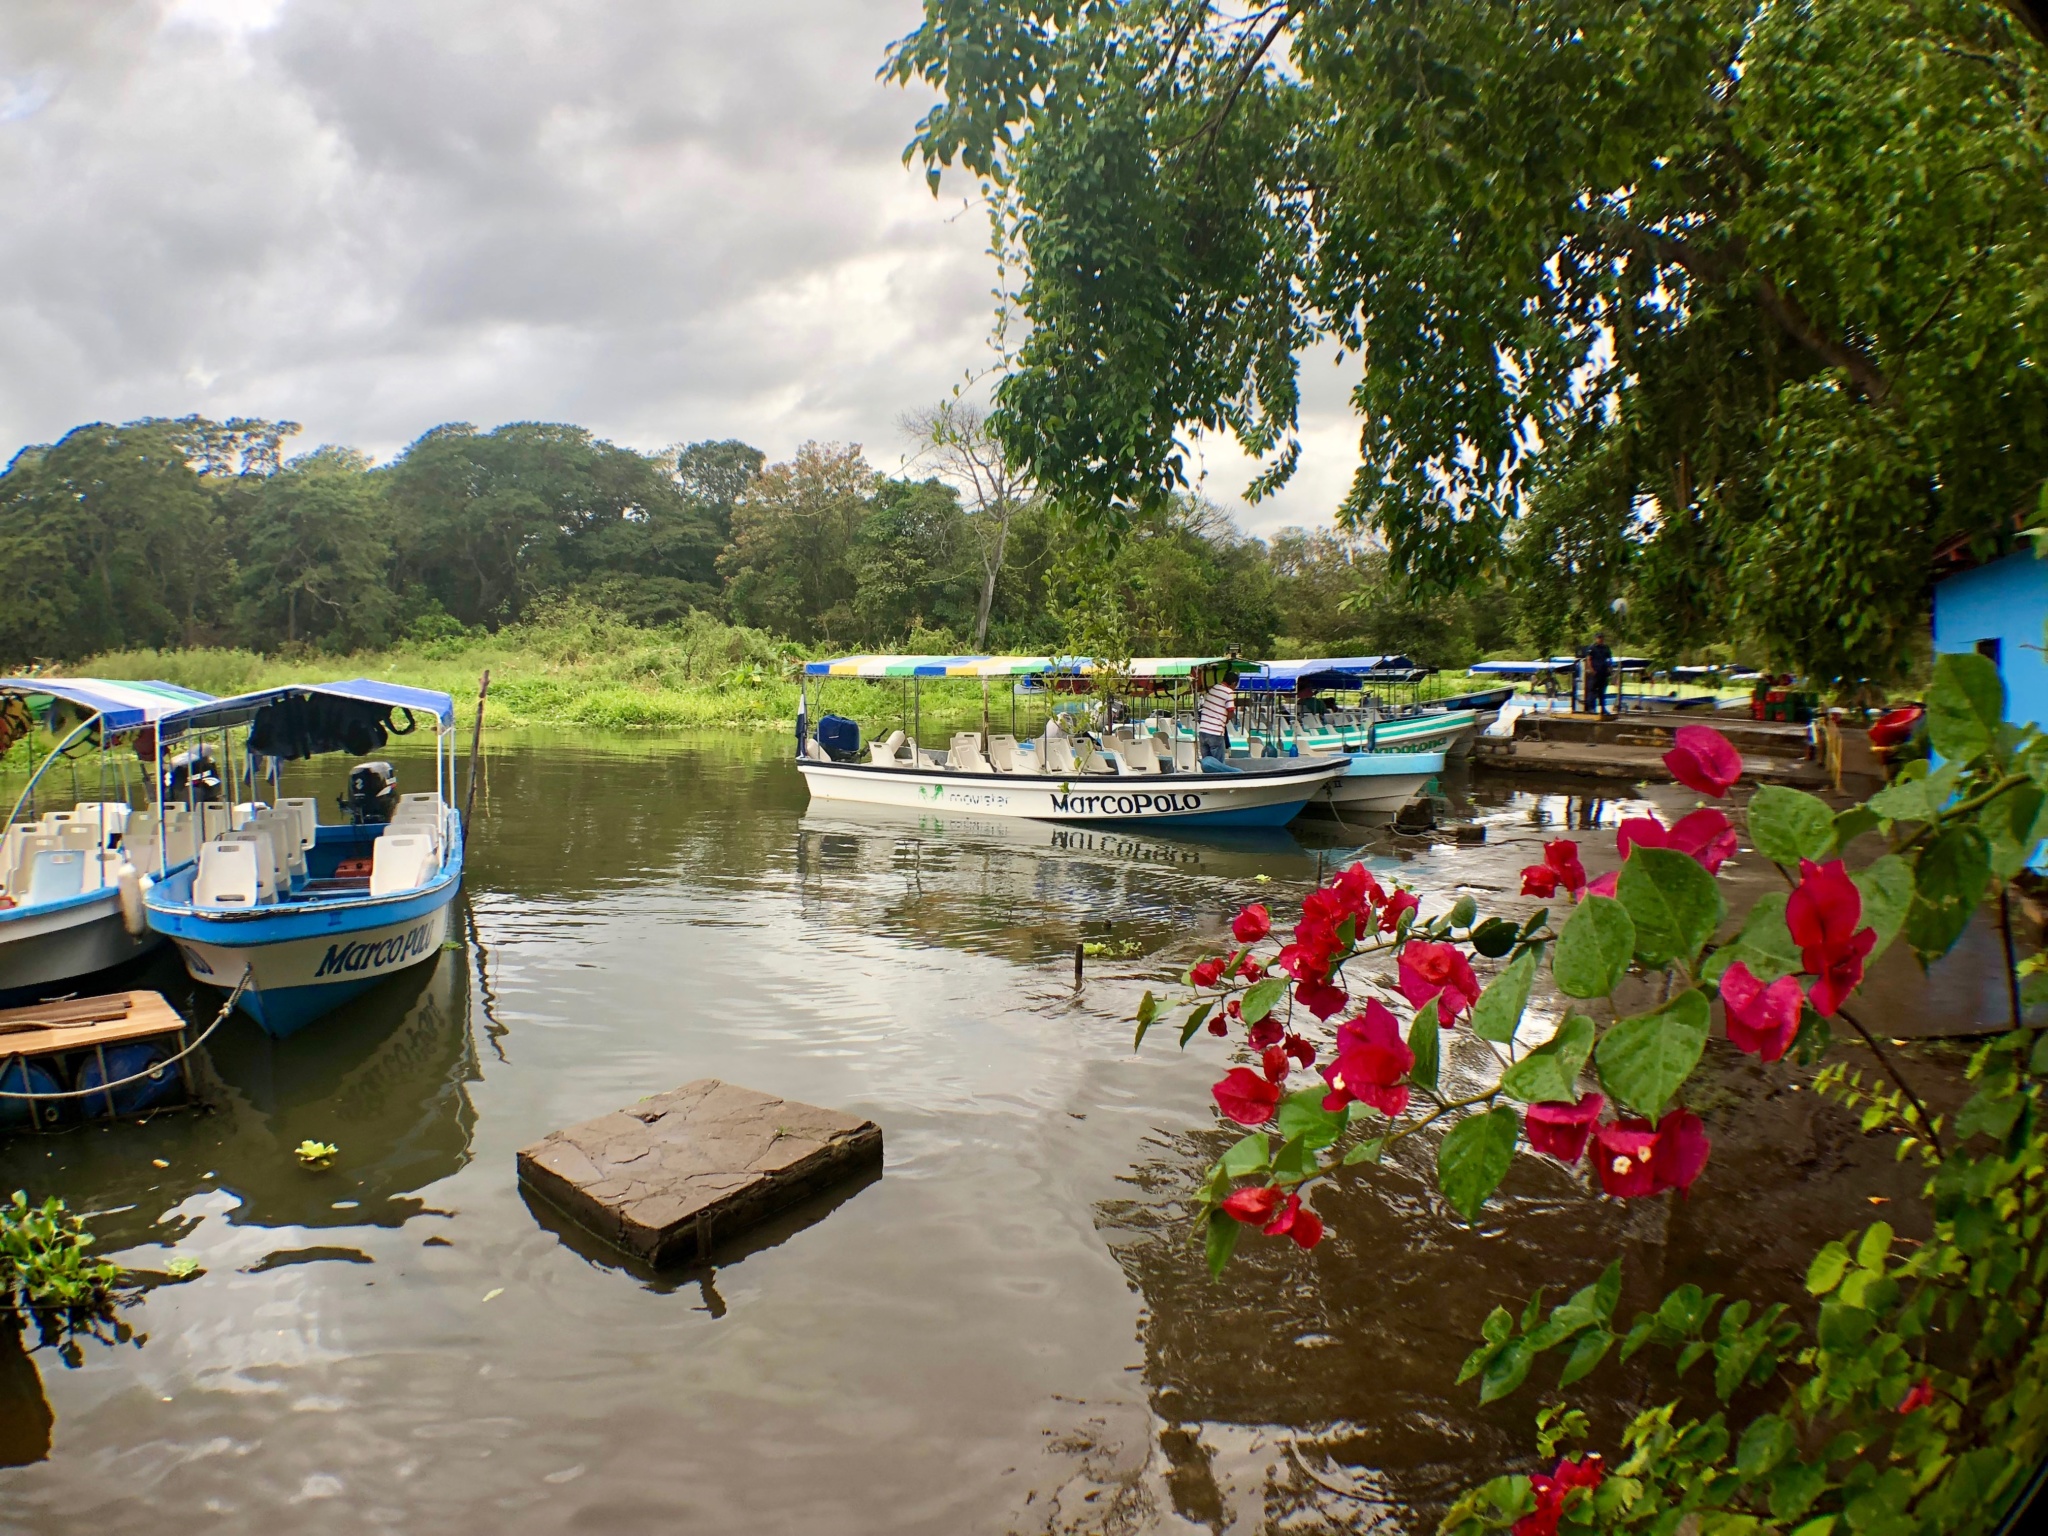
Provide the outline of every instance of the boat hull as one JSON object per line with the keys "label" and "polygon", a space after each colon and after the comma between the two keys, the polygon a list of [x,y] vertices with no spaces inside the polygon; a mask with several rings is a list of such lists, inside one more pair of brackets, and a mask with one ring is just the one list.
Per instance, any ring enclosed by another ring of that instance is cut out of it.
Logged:
{"label": "boat hull", "polygon": [[814,800],[855,802],[926,811],[940,809],[986,816],[1070,823],[1132,823],[1184,827],[1254,827],[1287,825],[1319,790],[1346,770],[1341,760],[1289,760],[1286,767],[1235,774],[1185,774],[1149,776],[986,774],[802,761],[797,765]]}
{"label": "boat hull", "polygon": [[141,957],[162,941],[160,936],[147,930],[140,936],[129,934],[122,920],[118,890],[112,888],[44,906],[11,909],[0,914],[0,1003],[31,1001],[65,982],[117,968]]}
{"label": "boat hull", "polygon": [[1380,753],[1350,754],[1346,773],[1323,787],[1312,803],[1338,812],[1392,813],[1401,809],[1444,768],[1445,754],[1440,752]]}

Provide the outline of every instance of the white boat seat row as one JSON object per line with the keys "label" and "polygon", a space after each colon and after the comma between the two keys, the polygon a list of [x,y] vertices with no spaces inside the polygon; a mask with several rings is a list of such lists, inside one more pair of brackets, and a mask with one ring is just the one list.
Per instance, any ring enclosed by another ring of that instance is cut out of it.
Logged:
{"label": "white boat seat row", "polygon": [[978,733],[954,733],[946,765],[958,771],[988,773],[995,771],[981,750],[981,738]]}
{"label": "white boat seat row", "polygon": [[369,894],[374,897],[415,889],[428,884],[439,865],[435,840],[424,833],[393,828],[378,836],[373,845]]}
{"label": "white boat seat row", "polygon": [[[880,740],[870,744],[870,762],[875,765],[889,767],[906,767],[910,765],[899,756],[907,741],[906,732],[897,728]],[[915,758],[915,744],[911,743],[911,759]]]}
{"label": "white boat seat row", "polygon": [[311,798],[285,798],[277,801],[277,808],[281,811],[289,810],[294,818],[301,851],[311,850],[317,840],[318,818],[318,800]]}
{"label": "white boat seat row", "polygon": [[[99,864],[97,856],[78,849],[45,848],[37,851],[30,862],[20,901],[22,906],[32,906],[76,897],[98,886]],[[93,880],[89,883],[87,878],[89,865]]]}
{"label": "white boat seat row", "polygon": [[253,908],[276,894],[262,850],[254,839],[243,841],[211,841],[200,847],[193,889],[193,904],[198,907],[231,908]]}

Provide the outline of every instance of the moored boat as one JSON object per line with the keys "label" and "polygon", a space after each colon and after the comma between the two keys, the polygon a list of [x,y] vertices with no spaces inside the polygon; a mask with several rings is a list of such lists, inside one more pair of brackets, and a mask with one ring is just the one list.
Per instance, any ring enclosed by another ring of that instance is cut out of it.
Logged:
{"label": "moored boat", "polygon": [[[137,959],[160,941],[144,922],[143,895],[150,884],[192,858],[175,837],[167,850],[152,838],[158,815],[155,793],[145,784],[130,785],[131,763],[117,752],[141,741],[164,714],[211,697],[166,683],[17,677],[0,679],[0,752],[34,728],[37,711],[55,742],[13,802],[0,838],[0,1003],[30,1002]],[[81,799],[78,767],[82,759],[91,764],[93,799]],[[132,776],[156,782],[147,763],[137,759]],[[73,770],[60,778],[52,772],[61,762]]]}
{"label": "moored boat", "polygon": [[[445,693],[359,679],[334,684],[286,685],[168,714],[159,726],[159,746],[216,733],[231,784],[236,782],[233,731],[244,726],[245,777],[255,789],[248,803],[191,802],[205,835],[194,866],[168,877],[147,894],[148,924],[174,942],[194,980],[227,989],[247,978],[239,1003],[272,1037],[289,1036],[374,984],[437,956],[463,870],[463,826],[454,804],[453,704]],[[347,773],[346,823],[322,824],[317,799],[280,797],[278,764],[332,753],[364,758],[393,735],[411,734],[424,716],[435,728],[433,789],[401,794],[397,771],[388,761],[360,761]]]}

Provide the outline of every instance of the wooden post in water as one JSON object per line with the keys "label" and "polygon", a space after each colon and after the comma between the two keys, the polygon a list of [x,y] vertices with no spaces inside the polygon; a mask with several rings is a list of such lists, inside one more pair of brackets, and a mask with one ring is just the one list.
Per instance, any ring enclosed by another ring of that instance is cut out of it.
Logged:
{"label": "wooden post in water", "polygon": [[466,792],[463,827],[463,840],[465,848],[471,825],[477,779],[478,760],[485,705],[490,678],[488,668],[481,674],[473,731]]}
{"label": "wooden post in water", "polygon": [[1085,944],[1077,941],[1074,952],[1074,984],[1077,991],[1083,984],[1083,972]]}

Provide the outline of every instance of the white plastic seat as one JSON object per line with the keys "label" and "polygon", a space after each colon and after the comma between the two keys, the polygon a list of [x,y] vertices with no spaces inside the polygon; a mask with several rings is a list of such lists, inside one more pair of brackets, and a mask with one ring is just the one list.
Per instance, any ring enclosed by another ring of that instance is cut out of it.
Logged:
{"label": "white plastic seat", "polygon": [[1127,771],[1136,774],[1156,774],[1158,770],[1157,756],[1149,738],[1132,730],[1121,739],[1117,752]]}
{"label": "white plastic seat", "polygon": [[96,863],[96,856],[84,850],[68,848],[44,848],[35,853],[31,862],[21,904],[27,906],[59,901],[82,894],[88,888],[87,875],[88,860]]}
{"label": "white plastic seat", "polygon": [[200,827],[199,838],[202,843],[211,843],[233,828],[232,808],[221,802],[202,802],[198,807]]}
{"label": "white plastic seat", "polygon": [[318,817],[318,800],[311,798],[287,798],[277,801],[277,809],[292,811],[296,824],[300,848],[309,851],[317,841]]}
{"label": "white plastic seat", "polygon": [[870,761],[875,765],[891,767],[902,766],[898,754],[905,743],[906,735],[900,728],[891,732],[884,738],[870,744]]}
{"label": "white plastic seat", "polygon": [[270,830],[256,826],[249,826],[224,835],[218,843],[246,843],[255,847],[259,874],[260,899],[268,901],[277,899],[279,892],[289,888],[289,874]]}
{"label": "white plastic seat", "polygon": [[1078,772],[1078,767],[1073,742],[1063,734],[1050,731],[1044,738],[1044,771],[1049,773],[1068,774]]}
{"label": "white plastic seat", "polygon": [[57,833],[43,831],[39,826],[28,830],[18,843],[14,865],[9,873],[7,887],[8,894],[19,900],[24,898],[33,874],[35,860],[40,853],[47,851],[62,851]]}
{"label": "white plastic seat", "polygon": [[1173,761],[1176,772],[1200,772],[1200,758],[1197,743],[1190,739],[1176,737],[1173,744]]}
{"label": "white plastic seat", "polygon": [[991,734],[988,739],[988,760],[996,772],[1013,773],[1018,771],[1017,744],[1013,736],[1006,734]]}
{"label": "white plastic seat", "polygon": [[952,739],[951,749],[947,757],[946,765],[958,771],[985,773],[994,771],[980,749],[980,737],[974,733],[955,733]]}
{"label": "white plastic seat", "polygon": [[298,818],[294,812],[271,808],[258,811],[252,825],[268,834],[272,841],[272,853],[281,858],[282,868],[279,888],[294,886],[303,881],[307,873],[304,850],[299,841]]}
{"label": "white plastic seat", "polygon": [[252,841],[210,842],[200,848],[193,890],[193,905],[201,907],[255,907],[263,898],[263,882],[259,867],[260,848]]}
{"label": "white plastic seat", "polygon": [[831,762],[830,756],[814,738],[806,738],[803,755],[807,760],[819,762]]}
{"label": "white plastic seat", "polygon": [[413,889],[426,885],[436,865],[433,841],[424,835],[388,830],[377,837],[373,845],[369,895],[375,897]]}
{"label": "white plastic seat", "polygon": [[199,828],[197,820],[187,807],[171,806],[163,812],[163,836],[164,854],[168,867],[174,867],[196,859],[199,846]]}

